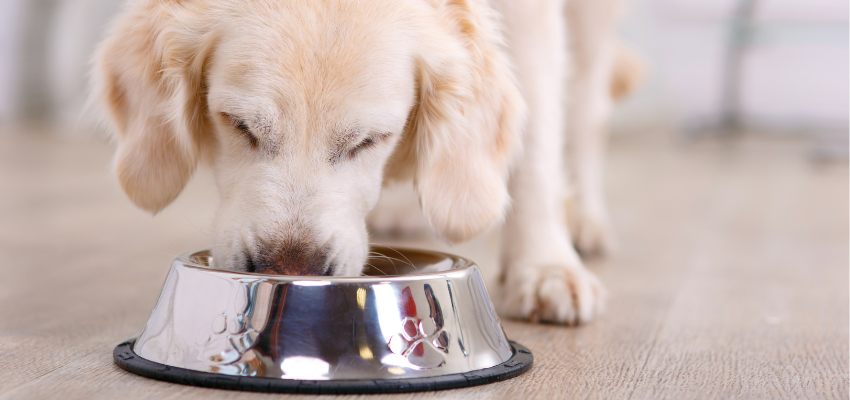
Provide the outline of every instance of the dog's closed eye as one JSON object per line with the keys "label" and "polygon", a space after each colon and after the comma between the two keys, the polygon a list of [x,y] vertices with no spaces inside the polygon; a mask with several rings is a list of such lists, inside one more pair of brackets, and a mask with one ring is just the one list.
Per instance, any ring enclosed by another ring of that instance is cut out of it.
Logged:
{"label": "dog's closed eye", "polygon": [[390,137],[392,133],[386,132],[373,132],[368,136],[358,142],[355,146],[350,148],[347,152],[347,158],[352,161],[357,155],[363,151],[373,147],[379,144]]}
{"label": "dog's closed eye", "polygon": [[259,146],[258,138],[253,134],[245,121],[234,116],[226,113],[222,113],[222,116],[226,119],[228,123],[236,129],[249,143],[252,148],[255,149]]}
{"label": "dog's closed eye", "polygon": [[330,158],[330,163],[335,164],[344,160],[353,160],[362,152],[376,146],[392,135],[388,132],[373,132],[364,138],[358,140],[359,133],[354,132],[347,134],[345,138],[340,140]]}
{"label": "dog's closed eye", "polygon": [[376,139],[372,137],[367,137],[360,142],[353,148],[349,151],[348,155],[349,159],[353,159],[358,153],[373,146],[377,143]]}

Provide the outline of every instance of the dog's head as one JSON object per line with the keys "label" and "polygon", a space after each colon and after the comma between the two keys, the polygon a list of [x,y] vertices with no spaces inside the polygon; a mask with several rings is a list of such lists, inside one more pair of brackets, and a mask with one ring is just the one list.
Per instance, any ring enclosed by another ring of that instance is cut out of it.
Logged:
{"label": "dog's head", "polygon": [[212,164],[221,198],[215,225],[214,259],[217,267],[234,270],[307,275],[359,275],[369,247],[364,217],[377,201],[385,175],[389,178],[413,177],[424,212],[436,233],[452,243],[466,240],[486,230],[500,218],[508,202],[506,184],[508,165],[518,146],[523,104],[513,83],[490,10],[475,0],[439,2],[382,0],[368,1],[313,1],[141,0],[116,21],[111,36],[100,46],[95,69],[96,92],[108,110],[119,135],[114,169],[124,190],[137,206],[155,213],[170,203],[180,192],[202,158]]}

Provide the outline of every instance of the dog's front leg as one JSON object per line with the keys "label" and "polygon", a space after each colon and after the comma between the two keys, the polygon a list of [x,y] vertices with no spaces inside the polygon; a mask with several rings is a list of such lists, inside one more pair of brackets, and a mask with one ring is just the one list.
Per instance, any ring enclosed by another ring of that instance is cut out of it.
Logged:
{"label": "dog's front leg", "polygon": [[610,227],[610,220],[604,194],[604,165],[607,137],[607,125],[612,107],[612,79],[615,48],[614,27],[623,0],[570,0],[565,12],[570,41],[569,46],[571,58],[571,75],[567,90],[568,97],[567,144],[567,167],[572,192],[571,197],[574,213],[568,216],[570,226],[577,249],[584,255],[604,253],[613,247],[613,237]]}
{"label": "dog's front leg", "polygon": [[524,153],[511,174],[510,189],[513,203],[505,221],[502,250],[502,290],[500,309],[504,316],[571,324],[586,322],[594,318],[603,308],[605,290],[595,276],[585,268],[573,246],[565,221],[563,206],[563,116],[565,108],[563,96],[566,74],[566,35],[561,1],[518,2],[506,0],[498,6],[504,17],[510,53],[514,61],[521,90],[529,108],[529,118],[524,137]]}

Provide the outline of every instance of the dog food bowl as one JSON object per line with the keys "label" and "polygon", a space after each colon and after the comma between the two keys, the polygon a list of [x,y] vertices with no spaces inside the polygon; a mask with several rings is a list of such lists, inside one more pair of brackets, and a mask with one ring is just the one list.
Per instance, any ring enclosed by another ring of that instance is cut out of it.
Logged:
{"label": "dog food bowl", "polygon": [[531,369],[533,359],[529,349],[507,339],[489,298],[478,267],[469,260],[448,254],[408,249],[373,248],[373,255],[363,277],[316,277],[238,273],[212,269],[210,251],[183,254],[174,261],[156,305],[138,339],[120,344],[113,353],[116,364],[131,372],[151,378],[192,385],[251,391],[309,393],[386,393],[444,389],[478,385],[511,378]]}

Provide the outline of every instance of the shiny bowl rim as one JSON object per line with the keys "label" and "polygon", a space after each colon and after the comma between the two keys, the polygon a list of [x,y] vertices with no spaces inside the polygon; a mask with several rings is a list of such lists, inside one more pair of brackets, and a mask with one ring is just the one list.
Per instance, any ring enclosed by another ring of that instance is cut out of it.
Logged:
{"label": "shiny bowl rim", "polygon": [[386,248],[399,253],[411,251],[441,256],[453,261],[453,266],[445,271],[382,276],[372,275],[352,277],[348,276],[316,276],[294,275],[266,274],[261,273],[218,269],[203,265],[191,260],[200,253],[211,253],[211,249],[205,249],[187,252],[176,257],[173,261],[181,263],[184,267],[202,270],[211,273],[260,278],[281,282],[291,282],[297,285],[299,281],[307,281],[311,283],[324,281],[328,281],[332,284],[341,283],[366,283],[415,281],[431,279],[438,277],[442,277],[456,273],[462,273],[470,269],[477,268],[477,264],[468,258],[449,253],[424,249],[407,247],[393,247],[378,245],[370,245],[370,250],[376,248]]}

